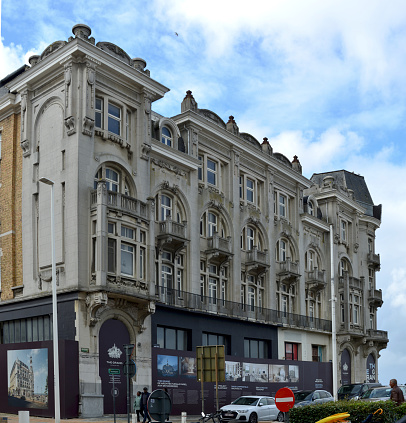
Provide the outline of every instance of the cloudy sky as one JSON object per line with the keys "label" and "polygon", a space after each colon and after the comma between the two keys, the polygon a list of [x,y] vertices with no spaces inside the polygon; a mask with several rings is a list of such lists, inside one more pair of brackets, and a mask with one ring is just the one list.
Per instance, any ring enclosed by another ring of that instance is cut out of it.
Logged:
{"label": "cloudy sky", "polygon": [[198,2],[190,0],[122,0],[118,2],[103,0],[68,0],[53,1],[1,0],[0,78],[26,63],[29,56],[40,53],[54,40],[68,40],[73,24],[84,23],[91,27],[96,41],[110,41],[120,46],[132,57],[145,58],[152,77],[171,89],[164,99],[155,103],[154,109],[163,115],[172,116],[180,112],[180,104],[187,89],[192,90],[199,107],[213,110],[226,121],[233,114],[241,131],[250,133],[260,140],[266,136],[275,150],[290,158],[298,154],[305,175],[337,169],[346,169],[364,176],[375,204],[383,203],[382,227],[378,232],[376,250],[381,256],[382,269],[377,276],[377,287],[383,289],[384,304],[378,315],[378,328],[389,331],[390,342],[387,350],[382,351],[379,363],[379,380],[385,384],[393,377],[406,384],[406,342],[402,321],[406,316],[406,187],[405,146],[406,126],[406,8],[402,0],[381,1],[373,0],[249,0],[206,0]]}

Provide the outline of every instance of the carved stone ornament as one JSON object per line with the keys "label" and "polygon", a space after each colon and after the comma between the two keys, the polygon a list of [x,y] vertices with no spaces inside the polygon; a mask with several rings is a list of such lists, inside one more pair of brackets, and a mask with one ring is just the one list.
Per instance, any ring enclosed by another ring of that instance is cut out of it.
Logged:
{"label": "carved stone ornament", "polygon": [[75,120],[73,116],[69,116],[71,117],[67,117],[64,122],[67,129],[67,134],[68,136],[72,135],[76,133],[75,122]]}
{"label": "carved stone ornament", "polygon": [[208,204],[208,208],[212,208],[216,209],[220,211],[223,209],[223,205],[217,201],[214,200],[210,200]]}
{"label": "carved stone ornament", "polygon": [[170,171],[175,173],[176,175],[185,176],[186,174],[186,172],[180,169],[176,166],[170,165],[169,163],[162,161],[164,160],[159,160],[153,157],[152,162],[162,168],[164,168]]}
{"label": "carved stone ornament", "polygon": [[21,140],[20,145],[23,151],[23,157],[26,157],[30,155],[30,141],[27,139],[26,139],[22,141]]}
{"label": "carved stone ornament", "polygon": [[91,137],[93,134],[94,122],[95,121],[85,116],[83,119],[82,132],[85,135],[87,135]]}
{"label": "carved stone ornament", "polygon": [[358,243],[354,243],[354,247],[353,245],[354,249],[354,252],[357,253],[359,246],[359,244]]}
{"label": "carved stone ornament", "polygon": [[145,160],[149,160],[149,156],[151,149],[151,145],[144,143],[141,148],[141,158]]}
{"label": "carved stone ornament", "polygon": [[340,239],[340,235],[338,234],[334,234],[334,243],[337,244],[339,243]]}

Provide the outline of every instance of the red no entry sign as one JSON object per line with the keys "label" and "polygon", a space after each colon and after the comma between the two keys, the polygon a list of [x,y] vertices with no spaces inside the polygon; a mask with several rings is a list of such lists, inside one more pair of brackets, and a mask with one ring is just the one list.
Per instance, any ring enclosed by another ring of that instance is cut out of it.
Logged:
{"label": "red no entry sign", "polygon": [[293,392],[293,391],[288,388],[285,387],[278,390],[275,395],[275,402],[278,409],[283,412],[288,412],[293,406],[295,402],[295,398]]}

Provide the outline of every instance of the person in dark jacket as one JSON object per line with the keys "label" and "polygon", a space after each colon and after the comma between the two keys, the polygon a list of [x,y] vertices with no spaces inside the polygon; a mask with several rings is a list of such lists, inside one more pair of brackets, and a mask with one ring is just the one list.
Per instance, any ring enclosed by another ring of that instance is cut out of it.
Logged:
{"label": "person in dark jacket", "polygon": [[402,391],[397,385],[397,380],[395,379],[391,379],[389,384],[392,389],[391,392],[390,399],[396,403],[396,405],[399,405],[405,401],[404,398],[403,392]]}
{"label": "person in dark jacket", "polygon": [[141,395],[141,409],[144,415],[143,422],[144,423],[147,421],[150,423],[151,421],[150,415],[149,415],[147,407],[148,399],[150,395],[150,394],[147,387],[145,387],[143,388],[143,392]]}

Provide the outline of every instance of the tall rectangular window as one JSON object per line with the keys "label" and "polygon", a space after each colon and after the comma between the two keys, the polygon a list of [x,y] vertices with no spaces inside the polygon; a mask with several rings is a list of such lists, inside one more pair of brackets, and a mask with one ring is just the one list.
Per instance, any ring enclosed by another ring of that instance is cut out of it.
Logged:
{"label": "tall rectangular window", "polygon": [[115,104],[108,103],[108,131],[113,133],[119,136],[121,135],[121,109],[117,106],[113,105]]}
{"label": "tall rectangular window", "polygon": [[202,156],[198,156],[199,163],[198,172],[198,177],[199,181],[203,180],[203,158]]}
{"label": "tall rectangular window", "polygon": [[285,195],[279,194],[279,216],[284,217],[286,217],[286,197]]}
{"label": "tall rectangular window", "polygon": [[341,220],[341,239],[342,241],[346,241],[347,239],[347,222],[346,222],[343,220]]}
{"label": "tall rectangular window", "polygon": [[161,195],[161,221],[164,221],[171,218],[172,207],[171,204],[171,198],[165,195]]}
{"label": "tall rectangular window", "polygon": [[298,345],[300,344],[294,343],[285,342],[285,359],[288,360],[298,360]]}
{"label": "tall rectangular window", "polygon": [[208,237],[212,237],[214,234],[214,232],[217,232],[217,216],[214,214],[210,212],[208,214]]}
{"label": "tall rectangular window", "polygon": [[108,272],[115,273],[116,271],[116,240],[114,239],[109,238],[108,241]]}
{"label": "tall rectangular window", "polygon": [[248,178],[247,177],[246,188],[247,201],[252,203],[254,202],[255,194],[254,196],[255,189],[254,191],[255,185],[254,181]]}
{"label": "tall rectangular window", "polygon": [[141,247],[139,253],[139,275],[140,279],[144,279],[145,275],[144,276],[145,268],[145,249]]}
{"label": "tall rectangular window", "polygon": [[95,127],[103,129],[103,99],[99,98],[96,98],[95,109]]}
{"label": "tall rectangular window", "polygon": [[209,184],[216,185],[217,175],[217,163],[212,160],[208,159],[207,160],[207,181]]}
{"label": "tall rectangular window", "polygon": [[121,243],[121,272],[123,275],[132,276],[134,275],[134,247],[130,245],[123,243]]}

